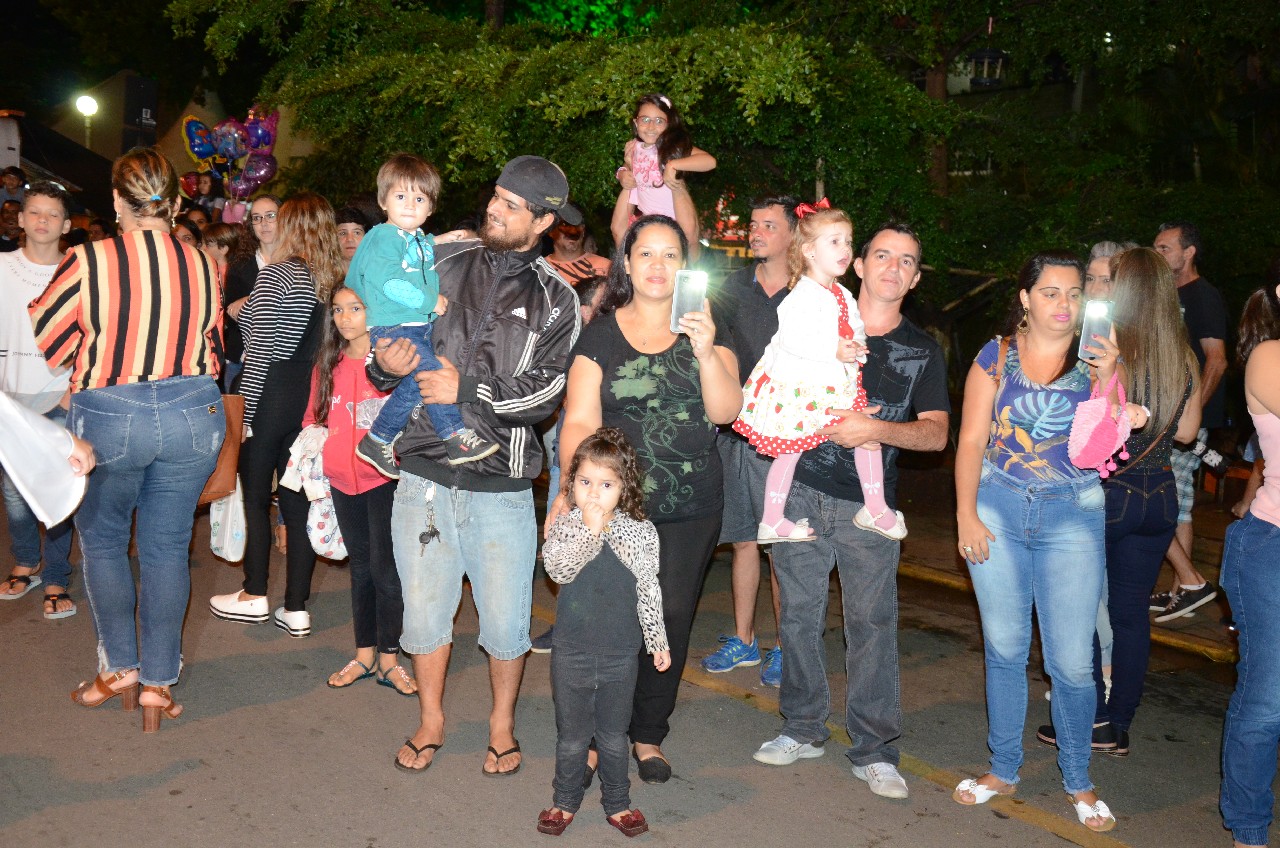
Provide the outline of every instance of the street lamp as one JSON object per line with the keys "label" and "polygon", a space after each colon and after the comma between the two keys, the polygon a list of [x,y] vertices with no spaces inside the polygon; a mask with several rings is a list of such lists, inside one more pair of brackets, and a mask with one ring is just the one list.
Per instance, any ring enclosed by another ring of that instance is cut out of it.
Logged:
{"label": "street lamp", "polygon": [[81,95],[75,102],[76,109],[84,116],[85,122],[85,138],[84,145],[87,149],[91,147],[91,124],[92,116],[98,112],[98,103],[94,97],[87,95]]}

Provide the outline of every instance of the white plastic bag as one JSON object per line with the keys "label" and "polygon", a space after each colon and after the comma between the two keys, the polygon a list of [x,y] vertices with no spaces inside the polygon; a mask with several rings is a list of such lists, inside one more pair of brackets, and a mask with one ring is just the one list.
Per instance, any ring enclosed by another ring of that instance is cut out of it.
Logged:
{"label": "white plastic bag", "polygon": [[[337,520],[331,496],[327,493],[322,497],[310,502],[307,521],[307,534],[314,550],[319,556],[334,560],[346,559],[348,555]],[[325,484],[327,489],[329,484],[326,477]]]}
{"label": "white plastic bag", "polygon": [[242,489],[237,475],[235,492],[210,504],[210,515],[211,549],[215,556],[231,562],[239,562],[244,558],[246,538],[246,520]]}
{"label": "white plastic bag", "polygon": [[0,463],[37,518],[47,526],[55,526],[76,510],[84,494],[87,480],[86,476],[75,476],[68,461],[72,447],[71,436],[64,427],[20,405],[6,394],[0,393]]}

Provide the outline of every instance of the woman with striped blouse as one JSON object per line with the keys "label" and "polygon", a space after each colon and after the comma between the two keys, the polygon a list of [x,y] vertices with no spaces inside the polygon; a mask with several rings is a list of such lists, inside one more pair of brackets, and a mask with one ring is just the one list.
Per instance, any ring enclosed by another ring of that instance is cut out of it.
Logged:
{"label": "woman with striped blouse", "polygon": [[[245,398],[246,441],[241,451],[239,473],[245,503],[247,531],[243,590],[210,598],[210,609],[217,618],[250,623],[263,623],[271,617],[267,594],[272,532],[270,509],[273,475],[283,476],[292,445],[299,432],[309,396],[311,367],[323,331],[328,293],[343,280],[344,271],[333,211],[326,199],[310,192],[286,199],[277,216],[278,234],[270,263],[260,271],[248,301],[238,317],[245,341],[244,369],[238,390]],[[308,502],[303,493],[280,487],[277,492],[287,534],[285,603],[274,611],[274,623],[294,638],[310,635],[310,616],[306,610],[315,558],[306,530]]]}
{"label": "woman with striped blouse", "polygon": [[[98,636],[99,675],[72,693],[73,701],[92,708],[119,694],[127,711],[143,706],[143,731],[157,731],[162,716],[175,719],[182,710],[168,690],[179,678],[182,627],[190,592],[188,553],[197,498],[215,465],[226,429],[221,397],[215,382],[221,343],[221,282],[210,257],[174,238],[169,229],[177,206],[178,180],[170,163],[154,149],[134,149],[114,162],[111,181],[121,234],[113,239],[87,243],[67,252],[46,292],[29,306],[37,341],[51,365],[72,367],[69,430],[92,444],[99,458],[75,521],[81,544],[85,587]],[[135,515],[140,579],[136,588],[127,551]]]}

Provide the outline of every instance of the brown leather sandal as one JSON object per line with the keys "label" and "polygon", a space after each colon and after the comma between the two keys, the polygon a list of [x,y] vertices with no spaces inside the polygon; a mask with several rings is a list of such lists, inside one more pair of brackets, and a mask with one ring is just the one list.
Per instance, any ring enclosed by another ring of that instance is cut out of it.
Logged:
{"label": "brown leather sandal", "polygon": [[[105,676],[100,674],[93,679],[92,683],[83,682],[70,695],[72,701],[84,707],[96,708],[118,695],[122,698],[123,708],[126,712],[138,709],[139,685],[136,681],[131,685],[113,689],[111,683],[118,683],[125,679],[133,670],[127,669]],[[94,698],[86,697],[90,695]]]}
{"label": "brown leather sandal", "polygon": [[183,712],[183,707],[174,702],[168,686],[149,686],[143,686],[140,700],[146,700],[142,703],[143,721],[143,733],[152,733],[159,730],[162,718],[176,719]]}

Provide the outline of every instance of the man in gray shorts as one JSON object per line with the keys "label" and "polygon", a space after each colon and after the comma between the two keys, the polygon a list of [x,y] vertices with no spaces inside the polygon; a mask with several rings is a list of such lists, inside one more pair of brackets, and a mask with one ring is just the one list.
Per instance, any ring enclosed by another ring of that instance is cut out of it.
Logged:
{"label": "man in gray shorts", "polygon": [[[795,197],[765,197],[752,202],[749,243],[755,262],[731,274],[713,297],[713,317],[738,361],[741,380],[744,384],[778,328],[776,309],[789,293],[787,256],[797,222]],[[721,647],[701,662],[703,669],[717,674],[737,667],[760,665],[762,658],[754,628],[755,610],[760,578],[760,560],[757,533],[762,518],[765,483],[771,460],[752,449],[746,440],[726,426],[719,434],[718,443],[724,470],[724,505],[720,544],[733,544],[732,586],[735,634],[720,636]],[[777,687],[781,683],[782,653],[777,644],[763,656],[762,683]],[[779,592],[770,567],[775,622],[779,611]]]}

